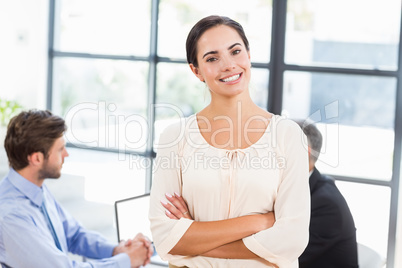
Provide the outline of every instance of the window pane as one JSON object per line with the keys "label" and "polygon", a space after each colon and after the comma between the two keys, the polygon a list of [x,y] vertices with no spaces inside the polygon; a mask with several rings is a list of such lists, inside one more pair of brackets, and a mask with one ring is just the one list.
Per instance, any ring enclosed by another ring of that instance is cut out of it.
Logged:
{"label": "window pane", "polygon": [[394,135],[393,127],[395,108],[396,82],[394,78],[368,76],[324,74],[299,72],[286,72],[284,80],[283,113],[292,118],[308,118],[317,122],[323,135],[323,147],[317,164],[325,173],[385,180],[390,180],[392,172],[392,162]]}
{"label": "window pane", "polygon": [[96,54],[111,54],[145,56],[149,55],[150,25],[150,0],[132,1],[134,0],[118,0],[114,1],[102,0],[62,0],[56,13],[61,15],[56,19],[55,28],[55,48],[58,50],[72,52],[80,52]]}
{"label": "window pane", "polygon": [[186,58],[185,51],[185,44],[187,36],[193,25],[202,18],[214,14],[227,16],[239,22],[243,27],[250,44],[252,61],[257,62],[268,62],[269,58],[271,31],[272,7],[272,0],[266,0],[248,1],[246,5],[242,0],[223,0],[219,1],[213,0],[196,1],[176,0],[160,0],[159,28],[159,35],[158,54],[163,57],[182,58]]}
{"label": "window pane", "polygon": [[148,63],[140,62],[84,59],[76,58],[57,58],[54,62],[54,85],[53,105],[55,113],[64,116],[69,129],[67,138],[70,143],[81,144],[91,147],[102,147],[117,149],[121,152],[127,150],[144,151],[147,140],[147,124],[146,115],[148,107],[147,102],[147,87]]}
{"label": "window pane", "polygon": [[[46,107],[47,58],[48,52],[47,44],[48,30],[48,18],[44,15],[48,8],[48,1],[35,1],[22,0],[18,1],[0,1],[0,30],[1,36],[0,63],[0,109],[4,108],[2,101],[15,101],[25,109],[38,108],[42,109]],[[4,123],[8,123],[8,119]],[[0,128],[0,132],[4,130]]]}
{"label": "window pane", "polygon": [[289,0],[288,5],[286,41],[286,62],[292,64],[322,65],[341,66],[375,69],[397,69],[397,64],[400,23],[401,1],[397,0],[382,1],[372,0],[356,0],[352,1],[344,0]]}
{"label": "window pane", "polygon": [[385,257],[387,256],[388,230],[390,205],[390,188],[381,186],[368,185],[348,182],[336,181],[336,184],[346,200],[353,216],[356,228],[357,240],[360,243],[370,247]]}
{"label": "window pane", "polygon": [[[191,71],[187,64],[181,64],[159,63],[157,70],[157,94],[156,99],[158,104],[168,104],[176,106],[183,114],[184,116],[188,116],[199,111],[209,103],[209,93],[205,83],[200,82],[196,76]],[[157,119],[161,119],[169,115],[173,115],[177,114],[173,110],[169,113],[166,109],[163,113],[157,112]]]}
{"label": "window pane", "polygon": [[255,103],[259,106],[264,109],[267,109],[268,95],[269,70],[265,69],[253,68],[251,70],[252,76],[251,74],[250,89],[250,93],[251,97]]}
{"label": "window pane", "polygon": [[174,120],[182,118],[198,112],[209,103],[210,97],[207,86],[199,80],[191,71],[187,64],[179,64],[159,63],[157,70],[157,82],[156,101],[157,103],[155,109],[156,116],[155,127],[155,139],[158,139],[162,130]]}

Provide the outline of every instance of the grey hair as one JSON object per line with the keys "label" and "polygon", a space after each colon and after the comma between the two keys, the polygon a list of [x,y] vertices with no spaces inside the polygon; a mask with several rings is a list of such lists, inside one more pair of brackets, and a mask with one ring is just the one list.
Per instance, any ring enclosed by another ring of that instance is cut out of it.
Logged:
{"label": "grey hair", "polygon": [[301,128],[307,137],[308,142],[308,146],[311,148],[310,153],[311,160],[315,163],[318,159],[322,146],[322,135],[321,133],[316,126],[313,121],[312,121],[308,119],[306,120],[294,120]]}

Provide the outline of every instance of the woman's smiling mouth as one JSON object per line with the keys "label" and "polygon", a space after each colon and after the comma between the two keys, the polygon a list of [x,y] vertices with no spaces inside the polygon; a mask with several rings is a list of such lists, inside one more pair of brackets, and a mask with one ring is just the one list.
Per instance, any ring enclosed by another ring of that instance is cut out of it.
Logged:
{"label": "woman's smiling mouth", "polygon": [[232,82],[237,80],[241,77],[241,73],[239,74],[237,74],[223,79],[219,79],[220,81],[225,82]]}

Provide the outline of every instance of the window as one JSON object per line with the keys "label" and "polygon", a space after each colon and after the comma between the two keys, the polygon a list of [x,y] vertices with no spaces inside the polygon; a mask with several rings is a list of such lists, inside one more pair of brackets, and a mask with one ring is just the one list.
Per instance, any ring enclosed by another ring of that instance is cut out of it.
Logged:
{"label": "window", "polygon": [[69,141],[78,144],[91,147],[101,147],[118,150],[122,147],[130,151],[145,151],[146,147],[148,129],[146,125],[147,119],[147,84],[148,62],[104,59],[92,59],[62,57],[54,59],[53,94],[53,111],[64,116],[69,126],[68,137]]}
{"label": "window", "polygon": [[[0,30],[2,37],[0,56],[0,73],[2,74],[0,80],[0,101],[17,101],[24,109],[39,108],[45,108],[46,104],[46,80],[47,72],[46,68],[47,48],[46,38],[47,38],[48,21],[46,15],[44,6],[47,6],[47,1],[41,0],[36,2],[26,1],[14,1],[10,2],[6,1],[0,3]],[[5,103],[0,103],[0,107],[6,107]],[[23,10],[20,6],[24,6]]]}
{"label": "window", "polygon": [[357,0],[351,1],[343,0],[339,1],[333,0],[288,0],[286,35],[286,47],[285,62],[291,64],[342,67],[369,69],[377,69],[396,70],[397,66],[400,25],[400,1],[392,0],[385,3],[375,0]]}
{"label": "window", "polygon": [[83,1],[75,0],[59,0],[57,8],[55,30],[55,39],[54,46],[57,51],[111,55],[126,55],[143,56],[145,57],[149,55],[149,39],[151,1],[147,0],[142,1],[122,0],[113,1],[101,0],[87,0]]}
{"label": "window", "polygon": [[395,118],[396,78],[344,74],[346,75],[337,74],[289,71],[284,74],[284,85],[283,112],[292,117],[308,118],[320,124],[324,140],[324,146],[318,164],[322,172],[342,176],[346,176],[385,180],[390,180],[392,175],[392,157],[394,142],[394,133],[393,129]]}

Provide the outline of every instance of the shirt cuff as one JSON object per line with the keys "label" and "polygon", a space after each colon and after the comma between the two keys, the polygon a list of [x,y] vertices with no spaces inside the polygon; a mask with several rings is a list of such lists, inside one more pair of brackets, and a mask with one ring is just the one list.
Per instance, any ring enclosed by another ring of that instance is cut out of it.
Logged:
{"label": "shirt cuff", "polygon": [[118,245],[109,243],[104,243],[100,249],[100,253],[102,257],[100,258],[105,258],[112,257],[114,249],[114,248]]}
{"label": "shirt cuff", "polygon": [[251,251],[262,258],[263,258],[268,261],[277,265],[282,268],[283,267],[291,267],[292,263],[286,259],[282,257],[276,255],[271,252],[258,242],[254,235],[250,236],[249,236],[242,239],[245,246]]}
{"label": "shirt cuff", "polygon": [[125,253],[121,253],[116,255],[111,258],[112,259],[117,263],[119,268],[124,268],[131,267],[131,262],[129,256]]}
{"label": "shirt cuff", "polygon": [[163,259],[169,260],[169,256],[173,256],[167,253],[178,243],[178,242],[194,221],[186,218],[182,218],[177,221],[177,222],[169,234],[159,246],[157,250],[158,250],[159,256]]}

